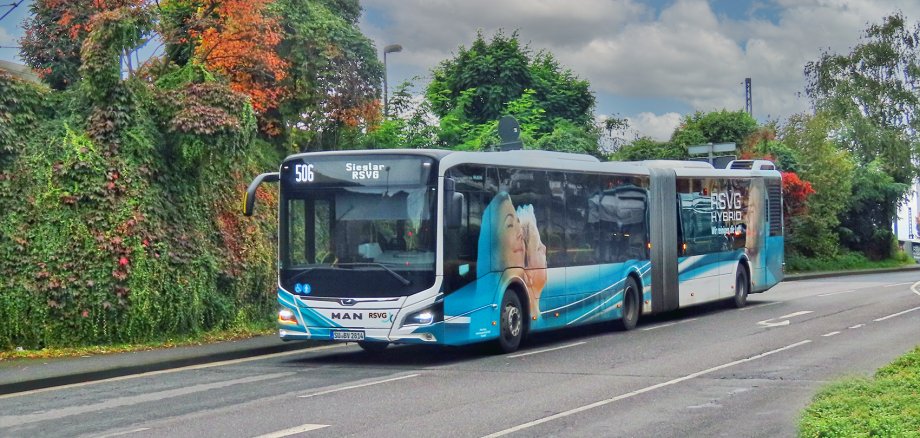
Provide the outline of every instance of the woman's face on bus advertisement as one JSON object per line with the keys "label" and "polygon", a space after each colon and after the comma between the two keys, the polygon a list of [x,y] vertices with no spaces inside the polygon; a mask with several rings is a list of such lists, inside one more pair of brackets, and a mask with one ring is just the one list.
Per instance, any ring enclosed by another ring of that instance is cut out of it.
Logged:
{"label": "woman's face on bus advertisement", "polygon": [[516,214],[515,209],[510,199],[506,198],[500,205],[497,214],[496,250],[500,252],[498,259],[500,261],[502,269],[510,267],[523,267],[525,259],[525,248],[521,224]]}

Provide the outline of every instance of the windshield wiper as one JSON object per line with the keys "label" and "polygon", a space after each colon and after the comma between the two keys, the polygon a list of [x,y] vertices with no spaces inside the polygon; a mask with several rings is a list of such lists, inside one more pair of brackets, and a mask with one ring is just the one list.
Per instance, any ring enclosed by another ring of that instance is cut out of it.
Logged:
{"label": "windshield wiper", "polygon": [[405,286],[406,286],[412,283],[401,275],[391,269],[385,265],[381,263],[369,262],[357,262],[355,263],[339,263],[333,266],[372,266],[381,268],[392,275],[397,279]]}
{"label": "windshield wiper", "polygon": [[320,265],[316,266],[312,266],[304,268],[299,272],[295,274],[288,279],[289,282],[293,282],[300,278],[306,274],[315,270],[320,269],[326,269],[333,270],[340,269],[333,265]]}

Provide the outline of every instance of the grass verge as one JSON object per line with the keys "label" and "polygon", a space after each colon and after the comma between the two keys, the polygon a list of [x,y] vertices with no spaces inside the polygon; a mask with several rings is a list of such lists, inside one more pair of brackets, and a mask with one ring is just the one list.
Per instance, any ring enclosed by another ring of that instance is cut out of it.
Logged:
{"label": "grass verge", "polygon": [[165,339],[146,343],[106,345],[80,347],[48,348],[37,350],[18,350],[0,351],[0,360],[54,358],[79,357],[151,350],[212,343],[217,342],[238,340],[276,333],[276,329],[272,326],[250,326],[224,330],[218,330],[189,336]]}
{"label": "grass verge", "polygon": [[786,261],[786,268],[788,273],[828,272],[838,271],[860,270],[901,267],[917,263],[904,252],[900,252],[893,258],[884,260],[874,261],[868,259],[859,253],[851,252],[846,252],[832,258],[811,258],[805,257],[795,254],[787,254]]}
{"label": "grass verge", "polygon": [[878,437],[884,436],[911,437],[920,437],[920,346],[890,364],[878,370],[873,379],[859,378],[846,379],[832,384],[819,392],[810,406],[806,407],[799,425],[799,437]]}

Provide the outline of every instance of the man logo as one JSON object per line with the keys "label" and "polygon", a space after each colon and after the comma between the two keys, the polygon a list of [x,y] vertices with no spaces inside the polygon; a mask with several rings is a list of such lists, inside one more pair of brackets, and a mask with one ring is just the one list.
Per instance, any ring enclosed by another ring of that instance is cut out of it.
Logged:
{"label": "man logo", "polygon": [[355,312],[353,313],[347,313],[332,312],[330,318],[336,320],[334,319],[343,320],[363,320],[363,314]]}

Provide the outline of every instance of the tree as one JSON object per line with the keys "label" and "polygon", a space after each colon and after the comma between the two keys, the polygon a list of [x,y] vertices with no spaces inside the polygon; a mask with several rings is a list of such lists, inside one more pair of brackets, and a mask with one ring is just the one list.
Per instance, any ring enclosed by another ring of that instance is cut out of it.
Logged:
{"label": "tree", "polygon": [[679,160],[688,159],[687,149],[669,142],[662,142],[654,140],[649,137],[641,137],[631,143],[621,147],[617,152],[613,154],[612,159],[619,161],[636,161],[660,159],[672,159]]}
{"label": "tree", "polygon": [[581,129],[595,137],[599,135],[593,127],[593,117],[591,113],[595,100],[587,81],[580,79],[569,70],[562,68],[549,52],[532,53],[529,48],[520,44],[516,32],[508,36],[499,31],[488,43],[480,32],[470,48],[461,47],[455,57],[441,62],[433,71],[433,79],[425,92],[433,112],[441,118],[442,140],[449,144],[462,143],[484,137],[477,127],[496,122],[502,115],[511,114],[518,118],[524,131],[534,140],[557,131],[557,124],[564,121]]}
{"label": "tree", "polygon": [[918,136],[920,109],[920,24],[908,25],[903,14],[897,13],[884,18],[881,24],[872,24],[866,30],[860,42],[847,54],[823,53],[820,59],[806,64],[805,75],[807,80],[806,91],[816,109],[826,112],[836,122],[833,128],[839,141],[862,166],[877,160],[881,170],[889,174],[899,183],[907,183],[920,174],[917,164],[920,159],[920,144]]}
{"label": "tree", "polygon": [[815,193],[807,199],[807,214],[793,220],[792,225],[787,229],[788,243],[791,251],[810,257],[832,257],[838,254],[839,246],[838,228],[840,224],[839,216],[846,210],[851,194],[855,165],[851,156],[846,150],[839,149],[833,142],[831,136],[831,122],[826,114],[821,113],[814,115],[801,114],[790,117],[779,133],[780,142],[797,155],[797,170],[800,176],[811,183]]}
{"label": "tree", "polygon": [[897,213],[897,202],[909,186],[897,182],[883,170],[880,161],[874,161],[865,166],[856,168],[852,188],[852,192],[846,209],[841,215],[841,225],[840,229],[841,243],[853,250],[864,252],[870,259],[877,260],[889,258],[894,255],[895,237],[889,228]]}
{"label": "tree", "polygon": [[757,121],[747,113],[741,110],[735,111],[724,110],[706,113],[698,111],[692,115],[687,115],[672,135],[671,142],[677,145],[685,147],[695,145],[710,143],[734,143],[739,146],[744,144],[746,138],[755,132],[758,126]]}
{"label": "tree", "polygon": [[266,115],[286,94],[286,90],[278,84],[286,75],[287,62],[277,54],[276,47],[281,39],[281,30],[276,16],[271,11],[272,0],[165,0],[158,3],[158,32],[164,40],[167,63],[182,68],[189,64],[200,64],[228,83],[231,89],[248,96],[253,107],[260,116],[263,130],[270,134],[280,133],[279,128]]}
{"label": "tree", "polygon": [[80,80],[79,69],[81,65],[81,48],[91,29],[91,20],[97,13],[114,10],[125,6],[142,7],[146,2],[142,0],[34,0],[30,6],[30,16],[24,23],[25,36],[20,40],[21,48],[20,53],[27,64],[39,73],[40,77],[53,89],[61,90],[70,87]]}
{"label": "tree", "polygon": [[343,138],[351,138],[357,142],[360,133],[379,122],[380,112],[379,98],[383,73],[383,67],[377,56],[373,41],[361,33],[358,24],[361,8],[357,0],[278,0],[275,5],[283,31],[283,37],[278,47],[279,55],[290,62],[286,77],[282,84],[289,93],[279,108],[279,116],[295,135],[291,140],[300,144],[302,150],[336,149],[347,143]]}

